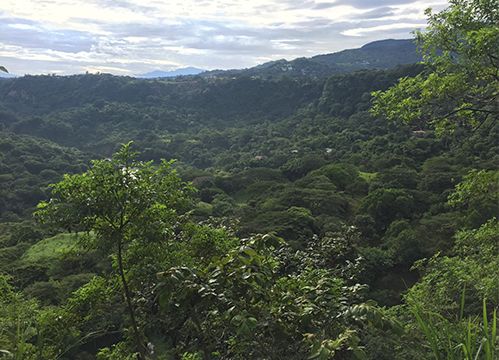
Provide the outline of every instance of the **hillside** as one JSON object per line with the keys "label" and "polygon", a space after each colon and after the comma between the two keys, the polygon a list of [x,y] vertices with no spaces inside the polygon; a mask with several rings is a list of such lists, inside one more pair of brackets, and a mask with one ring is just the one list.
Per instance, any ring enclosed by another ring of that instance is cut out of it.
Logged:
{"label": "hillside", "polygon": [[419,62],[423,59],[418,52],[415,44],[413,40],[394,40],[388,39],[369,43],[357,49],[349,49],[334,53],[314,56],[310,58],[300,58],[289,61],[284,59],[265,63],[251,68],[239,70],[216,71],[210,71],[199,74],[204,77],[214,77],[247,76],[263,78],[279,77],[284,76],[290,77],[315,78],[325,77],[330,75],[355,71],[366,69],[388,69],[400,65],[414,64]]}
{"label": "hillside", "polygon": [[[469,135],[456,133],[452,138],[437,138],[429,129],[422,138],[408,126],[393,124],[373,117],[368,113],[371,91],[387,89],[401,77],[416,75],[422,71],[422,66],[413,65],[387,70],[367,70],[317,79],[254,79],[242,76],[231,79],[204,79],[199,77],[173,80],[145,80],[107,75],[49,76],[34,76],[5,80],[0,83],[1,105],[0,119],[4,152],[3,165],[7,173],[4,177],[5,190],[3,220],[23,219],[33,206],[47,194],[46,184],[64,173],[81,171],[84,159],[109,156],[123,143],[133,140],[143,159],[176,158],[179,172],[199,188],[199,216],[225,217],[232,213],[240,222],[239,231],[241,235],[275,230],[298,247],[310,236],[334,230],[343,222],[360,224],[361,219],[372,221],[369,244],[390,243],[404,227],[393,233],[390,226],[401,221],[424,233],[431,226],[434,240],[419,240],[409,258],[401,258],[382,271],[389,276],[394,268],[401,277],[400,281],[412,281],[412,275],[400,271],[399,265],[407,271],[414,260],[448,246],[448,238],[457,224],[445,209],[433,210],[445,201],[446,195],[470,167],[492,168],[497,160],[497,144],[493,141],[496,127],[473,134],[462,144],[460,139]],[[371,196],[390,196],[391,192],[405,203],[390,215],[377,213],[368,206]],[[290,216],[289,208],[302,207],[308,215]],[[397,302],[396,288],[394,294],[377,300]],[[480,144],[479,150],[470,150],[473,142]],[[445,230],[437,230],[443,220]]]}

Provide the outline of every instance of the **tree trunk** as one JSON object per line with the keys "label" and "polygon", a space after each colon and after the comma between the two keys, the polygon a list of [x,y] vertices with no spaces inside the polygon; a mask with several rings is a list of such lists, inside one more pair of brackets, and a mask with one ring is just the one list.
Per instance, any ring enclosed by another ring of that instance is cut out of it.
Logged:
{"label": "tree trunk", "polygon": [[118,260],[118,264],[120,277],[123,285],[125,299],[127,304],[128,311],[131,319],[136,345],[140,360],[146,360],[146,349],[142,341],[141,337],[136,320],[135,314],[131,299],[132,298],[125,275],[123,266],[122,249],[122,241],[121,236],[118,242],[118,255],[117,253]]}

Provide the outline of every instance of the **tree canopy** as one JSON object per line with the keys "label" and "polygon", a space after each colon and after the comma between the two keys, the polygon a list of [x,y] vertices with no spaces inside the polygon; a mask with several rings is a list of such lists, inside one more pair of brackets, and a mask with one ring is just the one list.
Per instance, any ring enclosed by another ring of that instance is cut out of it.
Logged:
{"label": "tree canopy", "polygon": [[62,229],[92,233],[88,245],[98,248],[116,257],[116,270],[120,278],[134,335],[137,351],[141,359],[146,359],[147,347],[138,324],[135,307],[132,303],[132,290],[129,284],[127,267],[140,266],[145,264],[147,258],[134,258],[134,249],[143,253],[147,248],[149,260],[163,247],[163,243],[170,241],[174,238],[173,229],[178,219],[177,211],[181,210],[187,200],[188,188],[170,168],[171,163],[163,161],[159,167],[153,167],[151,162],[136,161],[137,154],[131,150],[131,143],[127,143],[110,159],[94,161],[90,169],[82,174],[66,175],[62,181],[52,187],[52,197],[49,202],[41,202],[35,214],[42,222]]}
{"label": "tree canopy", "polygon": [[400,120],[421,128],[431,125],[439,132],[452,130],[458,127],[470,127],[475,128],[488,121],[495,121],[499,113],[498,97],[499,93],[499,15],[497,0],[451,0],[449,8],[437,13],[428,12],[428,28],[415,34],[427,68],[424,72],[414,77],[403,77],[397,85],[385,91],[378,91],[374,93],[375,98],[372,110],[375,114],[386,116],[389,120]]}

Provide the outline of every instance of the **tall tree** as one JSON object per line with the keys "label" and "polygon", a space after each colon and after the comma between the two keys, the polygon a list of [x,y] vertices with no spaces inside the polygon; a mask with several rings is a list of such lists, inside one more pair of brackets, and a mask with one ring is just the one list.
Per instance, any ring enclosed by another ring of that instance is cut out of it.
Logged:
{"label": "tall tree", "polygon": [[401,120],[423,128],[430,124],[439,132],[450,131],[460,126],[475,128],[491,119],[495,119],[499,113],[499,26],[499,4],[497,0],[451,0],[448,8],[438,13],[432,13],[431,9],[427,9],[428,27],[425,31],[415,33],[428,70],[417,76],[402,78],[397,85],[385,91],[374,92],[374,104],[372,110],[374,114],[384,116],[390,120]]}
{"label": "tall tree", "polygon": [[36,215],[42,222],[63,228],[95,233],[95,239],[90,245],[106,252],[115,258],[115,269],[121,281],[124,295],[139,358],[146,359],[147,351],[143,334],[141,333],[133,301],[133,292],[130,286],[129,274],[126,266],[133,250],[150,245],[151,242],[162,242],[171,236],[171,229],[178,219],[176,210],[186,202],[188,188],[172,170],[169,162],[163,161],[157,168],[150,162],[136,161],[136,153],[131,150],[131,143],[127,143],[110,159],[93,161],[91,168],[83,174],[65,175],[64,179],[53,186],[51,201],[39,203]]}

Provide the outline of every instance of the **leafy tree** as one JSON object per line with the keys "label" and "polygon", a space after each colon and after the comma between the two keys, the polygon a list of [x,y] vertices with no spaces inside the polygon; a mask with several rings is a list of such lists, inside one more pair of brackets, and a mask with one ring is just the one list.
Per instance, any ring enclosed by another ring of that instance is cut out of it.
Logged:
{"label": "leafy tree", "polygon": [[417,38],[424,57],[424,61],[428,66],[427,71],[414,77],[403,77],[397,85],[383,92],[379,91],[374,92],[374,105],[372,109],[374,114],[386,116],[389,120],[400,120],[423,127],[428,123],[434,126],[438,132],[454,129],[459,126],[478,127],[489,119],[493,120],[498,115],[499,75],[499,7],[496,0],[451,0],[448,8],[436,14],[427,9],[428,27],[426,31],[417,33]]}
{"label": "leafy tree", "polygon": [[383,231],[387,229],[391,222],[397,219],[410,218],[416,209],[415,201],[412,195],[405,190],[388,188],[390,189],[378,189],[368,194],[362,201],[361,210],[368,214],[374,218],[379,231]]}
{"label": "leafy tree", "polygon": [[163,161],[157,168],[150,162],[141,162],[136,160],[137,154],[131,150],[131,143],[127,143],[110,159],[93,161],[92,166],[86,173],[75,175],[66,175],[62,181],[53,186],[51,201],[39,203],[36,215],[42,222],[59,227],[95,233],[96,237],[90,237],[89,246],[98,248],[116,258],[116,271],[121,280],[136,346],[141,358],[145,358],[147,352],[144,339],[139,328],[128,271],[126,267],[127,259],[130,267],[140,261],[133,257],[134,251],[147,249],[151,257],[158,253],[158,247],[172,236],[172,228],[177,221],[177,210],[186,204],[189,189],[171,169],[171,163]]}
{"label": "leafy tree", "polygon": [[[347,232],[344,239],[331,239],[320,243],[320,248],[311,249],[304,263],[297,272],[283,273],[289,258],[276,256],[286,250],[282,240],[272,235],[259,235],[243,240],[238,248],[233,249],[207,266],[199,268],[185,267],[174,267],[161,274],[163,281],[159,288],[159,297],[162,310],[161,315],[167,319],[165,329],[174,339],[175,351],[181,354],[185,352],[198,353],[202,359],[222,358],[241,359],[305,359],[352,359],[363,358],[358,332],[365,327],[386,325],[387,321],[378,309],[370,303],[358,304],[363,287],[358,284],[350,285],[338,275],[343,271],[349,273],[350,260],[341,264],[343,254],[337,256],[339,261],[324,268],[323,262],[330,262],[329,256],[335,249],[343,252],[343,241],[352,235]],[[299,253],[295,260],[302,259],[303,253]],[[320,252],[327,249],[327,255]]]}
{"label": "leafy tree", "polygon": [[287,163],[282,166],[282,172],[289,178],[294,180],[304,176],[309,172],[313,170],[321,167],[325,163],[324,159],[320,156],[311,154],[308,154],[302,157],[294,157],[287,161]]}
{"label": "leafy tree", "polygon": [[453,256],[435,256],[425,263],[419,262],[417,267],[425,272],[421,281],[410,289],[406,297],[409,307],[414,314],[417,326],[424,335],[436,359],[495,359],[497,355],[496,320],[496,312],[499,305],[499,277],[497,273],[499,262],[497,254],[498,234],[498,223],[496,219],[492,219],[477,229],[461,231],[456,236],[456,242]]}
{"label": "leafy tree", "polygon": [[0,274],[0,358],[4,358],[18,360],[31,359],[35,359],[36,348],[29,341],[37,332],[37,326],[36,321],[39,309],[38,304],[32,300],[26,300],[22,294],[15,291],[9,282],[9,278]]}
{"label": "leafy tree", "polygon": [[464,210],[467,223],[472,227],[479,226],[488,219],[499,214],[499,171],[488,170],[473,170],[466,175],[461,183],[457,184],[455,191],[450,194],[448,200],[448,204],[456,208],[460,208]]}
{"label": "leafy tree", "polygon": [[324,175],[331,180],[331,182],[339,188],[337,189],[344,190],[349,185],[353,183],[359,178],[358,171],[354,166],[346,164],[330,164],[313,171],[312,174],[319,174]]}

